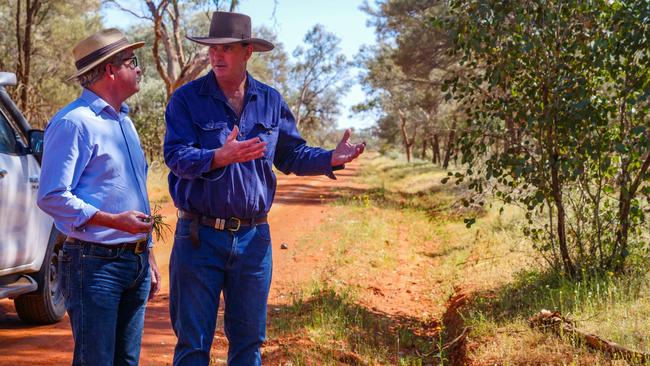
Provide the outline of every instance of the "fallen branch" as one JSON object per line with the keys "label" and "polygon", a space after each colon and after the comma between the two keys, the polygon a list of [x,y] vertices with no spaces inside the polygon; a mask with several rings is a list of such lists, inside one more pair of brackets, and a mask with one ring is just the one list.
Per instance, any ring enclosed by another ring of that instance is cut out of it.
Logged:
{"label": "fallen branch", "polygon": [[466,338],[470,330],[470,327],[464,327],[462,331],[460,335],[459,335],[453,340],[443,345],[442,350],[446,350],[451,348],[455,346]]}
{"label": "fallen branch", "polygon": [[529,324],[531,328],[540,328],[543,330],[550,329],[560,336],[567,335],[573,336],[574,338],[582,341],[591,348],[619,357],[635,365],[642,365],[650,361],[650,353],[646,353],[633,350],[626,348],[614,342],[609,341],[598,336],[580,330],[576,328],[574,323],[564,317],[558,312],[553,312],[546,310],[542,311],[529,318]]}

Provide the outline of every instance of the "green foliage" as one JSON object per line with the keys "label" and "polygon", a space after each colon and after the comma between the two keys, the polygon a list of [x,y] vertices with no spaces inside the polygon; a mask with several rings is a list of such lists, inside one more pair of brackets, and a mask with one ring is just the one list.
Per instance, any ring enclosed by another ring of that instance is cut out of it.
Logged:
{"label": "green foliage", "polygon": [[288,95],[289,91],[288,83],[289,75],[289,63],[288,56],[281,41],[278,39],[276,34],[269,28],[262,26],[255,30],[256,37],[264,39],[274,44],[274,49],[268,52],[254,53],[248,63],[247,68],[248,72],[252,74],[256,79],[273,87],[279,91],[283,95]]}
{"label": "green foliage", "polygon": [[[14,72],[18,75],[19,83],[17,87],[8,89],[34,128],[43,128],[54,113],[79,95],[80,87],[74,82],[67,82],[66,79],[76,71],[72,54],[72,47],[79,41],[101,27],[100,18],[97,12],[99,8],[99,1],[72,0],[68,1],[42,0],[31,30],[31,48],[29,52],[29,80],[21,80],[19,69],[18,31],[21,41],[25,40],[26,3],[22,2],[21,13],[17,14],[17,0],[0,1],[0,20],[4,26],[0,36],[0,71]],[[22,105],[20,95],[24,89],[26,93],[26,104]],[[21,25],[18,30],[16,25],[17,15]],[[20,43],[24,50],[24,44]]]}
{"label": "green foliage", "polygon": [[[448,53],[449,36],[441,24],[429,21],[433,17],[446,17],[447,3],[440,1],[397,0],[377,0],[374,8],[367,4],[362,9],[371,16],[371,23],[375,26],[378,40],[378,45],[364,47],[357,57],[357,63],[363,68],[361,82],[368,97],[365,102],[355,107],[355,111],[365,113],[375,112],[378,119],[376,133],[387,145],[402,145],[409,161],[415,146],[421,146],[420,155],[423,159],[427,154],[427,149],[431,149],[433,162],[447,164],[453,149],[457,108],[454,103],[443,99],[440,89],[440,82],[444,75],[460,73],[456,58]],[[445,160],[439,158],[444,138]]]}
{"label": "green foliage", "polygon": [[459,57],[464,67],[482,70],[474,76],[448,78],[443,88],[446,98],[462,103],[467,118],[459,144],[466,170],[455,174],[456,181],[468,181],[471,188],[480,193],[491,189],[504,203],[516,203],[528,210],[529,227],[526,232],[553,266],[572,276],[580,276],[580,268],[596,271],[611,269],[622,270],[630,253],[644,255],[640,232],[644,218],[642,207],[648,201],[639,197],[640,189],[648,185],[649,143],[648,137],[649,27],[650,4],[645,1],[618,2],[596,1],[506,2],[488,0],[459,0],[450,2],[452,16],[445,20],[454,41],[453,54]]}
{"label": "green foliage", "polygon": [[333,132],[338,115],[342,98],[347,92],[351,86],[348,74],[349,63],[341,51],[339,46],[341,41],[336,35],[327,31],[321,24],[316,24],[307,33],[304,38],[305,47],[299,46],[292,52],[295,60],[290,69],[289,76],[290,93],[286,97],[295,117],[297,126],[306,137],[313,139],[321,135]]}
{"label": "green foliage", "polygon": [[131,107],[131,111],[130,115],[134,123],[139,135],[141,145],[149,162],[160,159],[162,156],[164,136],[166,127],[164,116],[166,105],[166,98],[164,86],[161,80],[157,78],[147,78],[142,82],[140,91],[129,99],[129,103]]}

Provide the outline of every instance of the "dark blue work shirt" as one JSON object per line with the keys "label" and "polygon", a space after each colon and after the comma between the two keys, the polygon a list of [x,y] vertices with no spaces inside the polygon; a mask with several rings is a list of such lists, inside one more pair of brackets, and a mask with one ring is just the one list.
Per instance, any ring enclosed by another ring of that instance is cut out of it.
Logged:
{"label": "dark blue work shirt", "polygon": [[[211,70],[208,74],[181,87],[174,92],[167,106],[165,117],[167,125],[164,146],[165,161],[171,170],[169,180],[170,193],[176,207],[193,213],[220,218],[237,217],[247,219],[261,217],[270,210],[276,189],[276,178],[272,168],[273,164],[285,174],[293,173],[299,175],[327,175],[334,179],[331,163],[332,151],[307,146],[297,130],[294,118],[283,98],[276,90],[255,80],[248,74],[243,110],[239,119],[218,85],[214,75]],[[236,163],[212,171],[210,167],[215,150],[222,146],[236,124],[241,132],[237,138],[241,141],[256,137],[267,143],[265,157],[242,163]]]}

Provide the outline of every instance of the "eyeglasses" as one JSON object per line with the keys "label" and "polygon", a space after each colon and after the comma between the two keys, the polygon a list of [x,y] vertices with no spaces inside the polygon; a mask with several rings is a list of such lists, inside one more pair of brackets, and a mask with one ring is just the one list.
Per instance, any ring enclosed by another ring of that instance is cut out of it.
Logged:
{"label": "eyeglasses", "polygon": [[134,69],[137,67],[138,67],[138,60],[137,56],[133,56],[124,60],[126,66],[133,70]]}

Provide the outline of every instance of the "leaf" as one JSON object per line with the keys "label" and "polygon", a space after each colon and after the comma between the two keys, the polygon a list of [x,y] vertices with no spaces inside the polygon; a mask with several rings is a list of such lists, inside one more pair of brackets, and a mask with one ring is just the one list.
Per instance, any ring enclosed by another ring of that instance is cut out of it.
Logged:
{"label": "leaf", "polygon": [[637,135],[642,135],[646,130],[647,129],[646,126],[638,126],[632,129],[632,134]]}
{"label": "leaf", "polygon": [[470,218],[464,219],[464,221],[466,228],[472,228],[470,227],[476,223],[476,218],[474,217],[472,218]]}
{"label": "leaf", "polygon": [[161,211],[161,207],[155,204],[152,213],[149,218],[149,220],[153,220],[152,231],[155,236],[156,241],[160,241],[163,236],[172,232],[171,224],[165,223],[164,216],[159,213]]}

